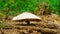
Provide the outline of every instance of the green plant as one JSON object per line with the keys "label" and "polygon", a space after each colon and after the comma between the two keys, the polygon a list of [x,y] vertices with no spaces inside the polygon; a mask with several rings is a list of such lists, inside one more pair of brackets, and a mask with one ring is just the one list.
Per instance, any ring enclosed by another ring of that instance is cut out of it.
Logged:
{"label": "green plant", "polygon": [[60,15],[60,0],[39,0],[39,3],[41,6],[42,11],[44,9],[42,8],[43,4],[42,6],[43,2],[47,4],[47,6],[51,7],[48,9],[53,13]]}
{"label": "green plant", "polygon": [[1,21],[0,24],[0,28],[6,28],[6,23],[3,21]]}
{"label": "green plant", "polygon": [[[0,0],[0,7],[1,13],[2,11],[4,15],[7,15],[7,16],[16,14],[16,11],[18,14],[18,12],[22,13],[23,12],[30,11],[28,12],[36,13],[36,5],[37,3],[36,2],[38,1],[34,0]],[[4,13],[5,11],[5,14]]]}
{"label": "green plant", "polygon": [[[1,13],[8,16],[11,15],[18,15],[16,13],[20,12],[18,13],[20,13],[28,11],[34,13],[38,12],[37,11],[36,7],[37,7],[38,4],[40,6],[40,10],[41,10],[45,9],[43,7],[43,2],[47,4],[46,5],[50,7],[49,9],[52,13],[56,13],[56,14],[60,15],[60,0],[0,0],[0,12],[3,12]],[[3,13],[6,12],[6,14]],[[47,8],[47,10],[48,10],[48,9]]]}
{"label": "green plant", "polygon": [[14,1],[15,3],[14,2],[16,9],[20,11],[20,12],[24,12],[28,11],[32,12],[36,11],[36,0],[18,0],[16,1],[17,0]]}

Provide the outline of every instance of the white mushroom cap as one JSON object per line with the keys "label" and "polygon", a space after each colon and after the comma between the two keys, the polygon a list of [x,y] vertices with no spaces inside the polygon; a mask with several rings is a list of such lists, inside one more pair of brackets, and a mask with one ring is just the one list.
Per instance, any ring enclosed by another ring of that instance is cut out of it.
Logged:
{"label": "white mushroom cap", "polygon": [[23,12],[25,13],[20,14],[12,19],[13,21],[20,20],[39,20],[42,19],[37,16],[33,14],[28,12]]}

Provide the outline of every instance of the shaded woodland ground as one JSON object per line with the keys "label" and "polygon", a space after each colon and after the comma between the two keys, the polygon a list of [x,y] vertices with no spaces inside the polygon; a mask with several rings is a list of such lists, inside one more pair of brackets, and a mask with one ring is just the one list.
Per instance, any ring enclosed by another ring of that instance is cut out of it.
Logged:
{"label": "shaded woodland ground", "polygon": [[[57,16],[60,15],[60,0],[31,0],[33,1],[29,0],[24,1],[26,0],[5,0],[7,1],[3,0],[0,0],[0,34],[60,34],[60,16]],[[29,11],[35,14],[38,13],[38,14],[41,19],[41,21],[37,22],[35,22],[31,21],[30,25],[26,25],[28,24],[24,22],[13,22],[12,19],[13,17],[11,16],[15,16],[19,14],[20,14],[21,11],[21,13],[26,11]],[[47,13],[52,13],[50,12],[55,13],[57,13],[55,14],[52,14],[48,15],[50,14],[44,15],[46,13],[47,10]],[[40,15],[40,14],[40,10],[42,13],[41,14],[44,14],[42,15]],[[58,14],[59,15],[55,15],[57,14]],[[37,2],[37,3],[36,4],[36,2]],[[36,8],[37,8],[37,9],[36,10]],[[37,11],[37,12],[36,13],[36,11]]]}
{"label": "shaded woodland ground", "polygon": [[36,22],[31,21],[30,25],[28,25],[24,22],[14,22],[10,20],[14,17],[12,17],[10,16],[9,18],[5,20],[5,22],[7,26],[7,27],[0,30],[0,34],[60,34],[60,16],[59,16],[55,14],[50,14],[52,15],[42,15],[38,16],[42,19],[40,20],[42,21]]}

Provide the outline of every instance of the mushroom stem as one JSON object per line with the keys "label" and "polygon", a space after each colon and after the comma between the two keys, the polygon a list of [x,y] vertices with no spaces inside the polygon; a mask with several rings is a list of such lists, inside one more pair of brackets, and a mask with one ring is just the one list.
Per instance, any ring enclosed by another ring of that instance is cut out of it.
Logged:
{"label": "mushroom stem", "polygon": [[26,21],[27,23],[28,26],[30,23],[30,21]]}

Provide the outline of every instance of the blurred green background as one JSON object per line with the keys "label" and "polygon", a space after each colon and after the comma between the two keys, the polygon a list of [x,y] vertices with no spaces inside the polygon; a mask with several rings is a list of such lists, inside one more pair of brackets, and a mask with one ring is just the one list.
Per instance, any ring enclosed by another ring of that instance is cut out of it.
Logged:
{"label": "blurred green background", "polygon": [[28,11],[34,13],[38,12],[37,11],[37,6],[41,6],[38,8],[41,8],[39,9],[43,11],[43,3],[44,3],[50,8],[46,10],[49,10],[53,13],[60,15],[60,0],[0,0],[0,16],[4,15],[9,16],[9,15],[14,16],[20,13]]}

